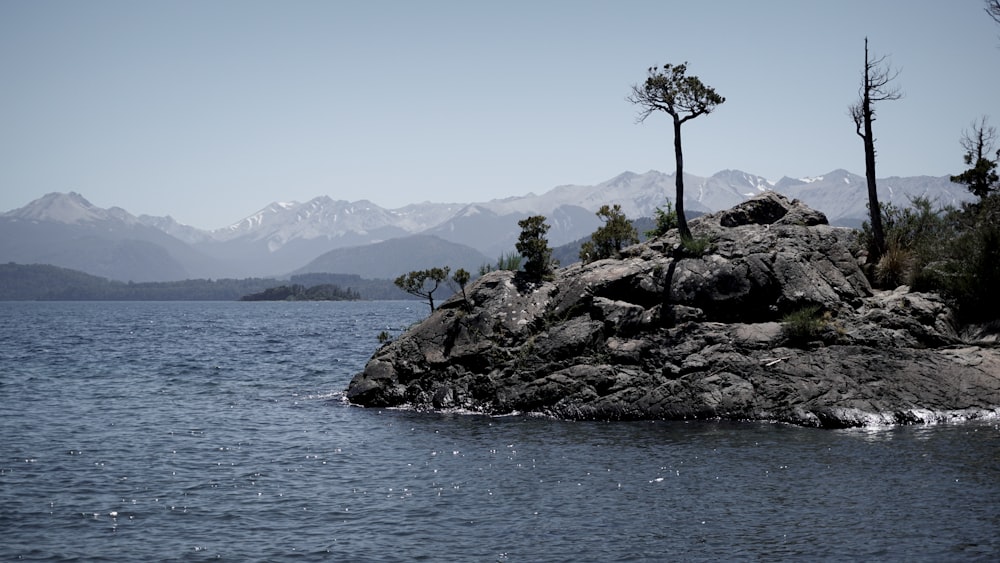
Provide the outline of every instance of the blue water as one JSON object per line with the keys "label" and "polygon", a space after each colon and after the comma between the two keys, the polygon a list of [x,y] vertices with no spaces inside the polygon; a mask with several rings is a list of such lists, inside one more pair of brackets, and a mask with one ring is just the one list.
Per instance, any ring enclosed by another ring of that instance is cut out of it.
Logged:
{"label": "blue water", "polygon": [[1000,428],[997,421],[829,432],[765,423],[594,423],[370,410],[345,405],[340,393],[378,345],[379,331],[398,332],[427,313],[419,302],[329,303],[0,303],[0,560],[37,560],[426,561],[618,561],[819,560],[994,561],[1000,558]]}

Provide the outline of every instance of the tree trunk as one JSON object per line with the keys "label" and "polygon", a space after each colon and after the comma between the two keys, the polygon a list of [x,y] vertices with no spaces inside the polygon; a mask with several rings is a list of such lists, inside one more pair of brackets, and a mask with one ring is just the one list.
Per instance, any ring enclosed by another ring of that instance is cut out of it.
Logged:
{"label": "tree trunk", "polygon": [[686,219],[684,208],[683,191],[683,159],[681,137],[681,120],[676,116],[674,116],[674,143],[676,166],[676,175],[675,179],[676,193],[675,209],[677,218],[679,233],[683,240],[688,240],[692,238]]}
{"label": "tree trunk", "polygon": [[[868,193],[870,217],[874,243],[874,255],[869,255],[868,263],[876,263],[886,251],[885,237],[882,223],[881,210],[878,198],[876,180],[874,138],[872,128],[872,103],[869,93],[870,87],[866,86],[863,98],[864,143],[867,187]],[[867,43],[866,45],[866,58],[867,56]]]}

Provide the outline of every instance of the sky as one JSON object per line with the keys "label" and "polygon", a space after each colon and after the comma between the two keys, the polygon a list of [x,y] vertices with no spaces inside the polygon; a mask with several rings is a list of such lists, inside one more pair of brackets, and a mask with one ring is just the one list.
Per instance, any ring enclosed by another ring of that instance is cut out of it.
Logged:
{"label": "sky", "polygon": [[817,176],[841,168],[864,175],[864,149],[846,109],[857,99],[864,61],[864,40],[896,70],[903,99],[876,105],[877,176],[955,175],[964,168],[959,138],[973,120],[988,114],[1000,125],[1000,27],[983,12],[983,0],[717,0],[710,2],[659,0],[505,0],[144,1],[0,0],[0,212],[19,208],[49,192],[78,192],[99,207],[119,206],[134,214],[167,215],[203,230],[224,227],[276,201],[304,201],[323,195],[350,201],[366,199],[390,210],[422,201],[462,203],[544,192],[563,184],[594,185],[624,172],[674,171],[671,124],[667,115],[654,114],[641,124],[626,97],[650,66],[688,62],[688,71],[727,98],[724,105],[682,126],[686,172],[705,177],[732,168],[769,178]]}

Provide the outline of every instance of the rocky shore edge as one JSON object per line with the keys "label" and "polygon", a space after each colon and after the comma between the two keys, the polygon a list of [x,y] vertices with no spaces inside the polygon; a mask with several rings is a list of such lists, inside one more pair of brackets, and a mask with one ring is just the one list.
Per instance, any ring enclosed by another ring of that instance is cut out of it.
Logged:
{"label": "rocky shore edge", "polygon": [[766,420],[823,428],[922,423],[1000,417],[1000,353],[995,332],[957,325],[952,309],[938,296],[901,287],[891,291],[873,291],[855,254],[855,231],[830,226],[823,214],[771,191],[730,209],[690,221],[693,237],[709,243],[698,255],[685,248],[676,232],[627,248],[620,257],[558,269],[553,281],[533,282],[512,271],[487,273],[394,341],[380,347],[344,393],[351,404],[373,407],[407,407],[420,410],[457,410],[494,415],[525,413],[580,420],[699,419]]}

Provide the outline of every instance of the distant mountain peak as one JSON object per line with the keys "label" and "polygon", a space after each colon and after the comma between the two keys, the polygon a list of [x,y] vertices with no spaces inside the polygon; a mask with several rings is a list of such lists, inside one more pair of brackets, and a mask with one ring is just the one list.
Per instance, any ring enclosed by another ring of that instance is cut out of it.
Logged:
{"label": "distant mountain peak", "polygon": [[3,216],[21,220],[75,224],[113,220],[131,224],[136,222],[136,218],[123,209],[116,206],[107,210],[96,207],[81,195],[72,191],[67,193],[55,192],[49,193],[21,208],[4,213]]}
{"label": "distant mountain peak", "polygon": [[630,183],[634,180],[640,176],[632,171],[626,171],[605,182],[608,186],[619,186],[626,185]]}

